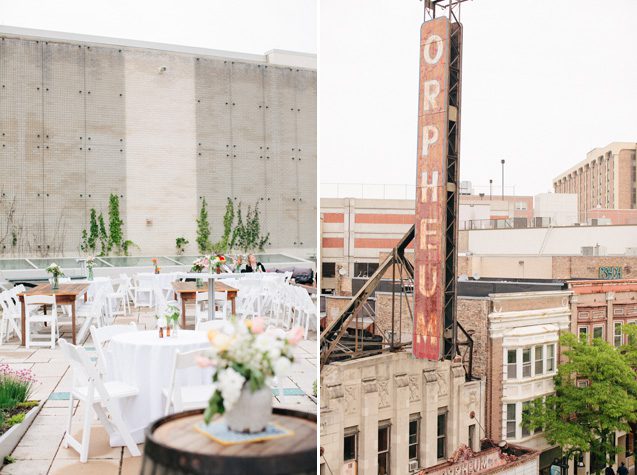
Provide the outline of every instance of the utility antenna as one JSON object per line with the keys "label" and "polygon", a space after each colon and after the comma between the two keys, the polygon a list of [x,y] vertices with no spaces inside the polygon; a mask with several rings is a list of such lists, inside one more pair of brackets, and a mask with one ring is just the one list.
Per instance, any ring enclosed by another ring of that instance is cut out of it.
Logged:
{"label": "utility antenna", "polygon": [[443,15],[448,17],[451,22],[460,22],[461,4],[470,0],[419,0],[424,2],[424,21],[431,20]]}

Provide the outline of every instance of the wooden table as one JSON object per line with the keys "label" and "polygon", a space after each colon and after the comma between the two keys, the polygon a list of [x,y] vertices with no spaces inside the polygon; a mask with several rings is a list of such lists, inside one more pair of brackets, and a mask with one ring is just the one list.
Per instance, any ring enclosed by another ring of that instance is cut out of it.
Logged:
{"label": "wooden table", "polygon": [[[208,292],[208,286],[207,282],[203,287],[197,287],[195,282],[187,282],[176,281],[171,283],[174,291],[181,298],[182,306],[182,328],[186,328],[186,302],[196,301],[196,294],[199,293]],[[215,284],[215,292],[226,292],[228,300],[230,300],[232,313],[234,316],[236,313],[236,304],[235,300],[239,289],[230,286],[216,279]]]}
{"label": "wooden table", "polygon": [[26,346],[26,313],[25,296],[45,295],[46,296],[55,296],[56,305],[71,305],[72,333],[72,343],[76,345],[76,318],[75,303],[77,298],[83,295],[85,296],[90,284],[82,283],[77,283],[59,284],[59,289],[53,290],[50,283],[43,283],[27,291],[18,294],[21,304],[21,320],[22,328],[21,332],[22,340],[22,346]]}
{"label": "wooden table", "polygon": [[293,435],[262,442],[223,446],[195,430],[193,426],[203,420],[203,410],[193,410],[170,415],[157,420],[147,428],[142,469],[142,474],[163,473],[197,475],[237,475],[316,474],[317,460],[317,427],[315,414],[275,407],[271,421],[293,431]]}

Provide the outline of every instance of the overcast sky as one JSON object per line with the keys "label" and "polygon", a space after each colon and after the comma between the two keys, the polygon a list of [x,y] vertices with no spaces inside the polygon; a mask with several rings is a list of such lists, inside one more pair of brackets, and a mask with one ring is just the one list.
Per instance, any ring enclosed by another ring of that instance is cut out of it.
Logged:
{"label": "overcast sky", "polygon": [[94,35],[200,47],[257,54],[262,54],[271,49],[285,49],[316,54],[316,0],[136,0],[0,0],[0,25],[6,25]]}
{"label": "overcast sky", "polygon": [[[515,184],[516,194],[533,194],[550,190],[552,178],[584,158],[587,151],[614,141],[637,141],[637,0],[617,0],[604,9],[594,0],[473,0],[462,5],[464,36],[461,153],[461,178],[488,187],[489,178],[500,184],[500,159],[506,159],[505,185]],[[319,112],[320,174],[323,183],[350,182],[415,184],[419,50],[419,30],[422,19],[422,3],[417,0],[320,0]]]}

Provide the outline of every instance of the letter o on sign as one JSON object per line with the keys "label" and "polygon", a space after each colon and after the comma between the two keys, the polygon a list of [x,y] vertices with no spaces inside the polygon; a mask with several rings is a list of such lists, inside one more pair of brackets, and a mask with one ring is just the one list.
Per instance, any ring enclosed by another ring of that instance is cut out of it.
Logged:
{"label": "letter o on sign", "polygon": [[[444,47],[442,40],[439,36],[434,34],[428,37],[424,45],[424,59],[427,64],[436,64],[441,59],[443,52]],[[436,46],[436,50],[434,58],[431,55],[431,46],[433,42]]]}

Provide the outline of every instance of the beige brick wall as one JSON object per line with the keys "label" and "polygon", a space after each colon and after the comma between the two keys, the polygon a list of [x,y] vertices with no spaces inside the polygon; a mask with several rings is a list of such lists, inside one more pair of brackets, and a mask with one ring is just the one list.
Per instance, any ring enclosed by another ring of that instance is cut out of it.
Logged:
{"label": "beige brick wall", "polygon": [[618,151],[616,162],[618,167],[618,186],[617,193],[618,207],[621,209],[626,209],[635,208],[632,199],[632,191],[634,180],[632,169],[632,155],[635,150],[624,150],[626,149]]}
{"label": "beige brick wall", "polygon": [[[394,300],[394,314],[397,317],[394,324],[394,330],[397,334],[401,334],[401,341],[409,341],[413,332],[413,319],[410,313],[409,307],[413,313],[413,295],[397,294]],[[376,292],[376,327],[377,332],[386,332],[391,330],[392,322],[392,294],[389,292]],[[402,313],[401,310],[401,299],[402,301]]]}
{"label": "beige brick wall", "polygon": [[622,267],[622,278],[633,278],[637,277],[637,256],[600,257],[578,256],[553,256],[552,277],[556,279],[583,278],[597,279],[599,276],[599,267],[609,266],[614,267]]}
{"label": "beige brick wall", "polygon": [[[473,355],[473,376],[485,377],[487,369],[487,344],[488,336],[487,325],[489,309],[489,299],[485,298],[464,298],[460,297],[458,301],[457,313],[458,321],[462,326],[471,336],[474,342]],[[463,335],[459,334],[460,341],[463,341]]]}
{"label": "beige brick wall", "polygon": [[502,423],[501,404],[503,393],[502,377],[503,359],[503,355],[502,338],[494,338],[489,340],[488,347],[487,369],[486,408],[486,425],[485,429],[487,438],[491,438],[497,441],[502,437],[501,431]]}

